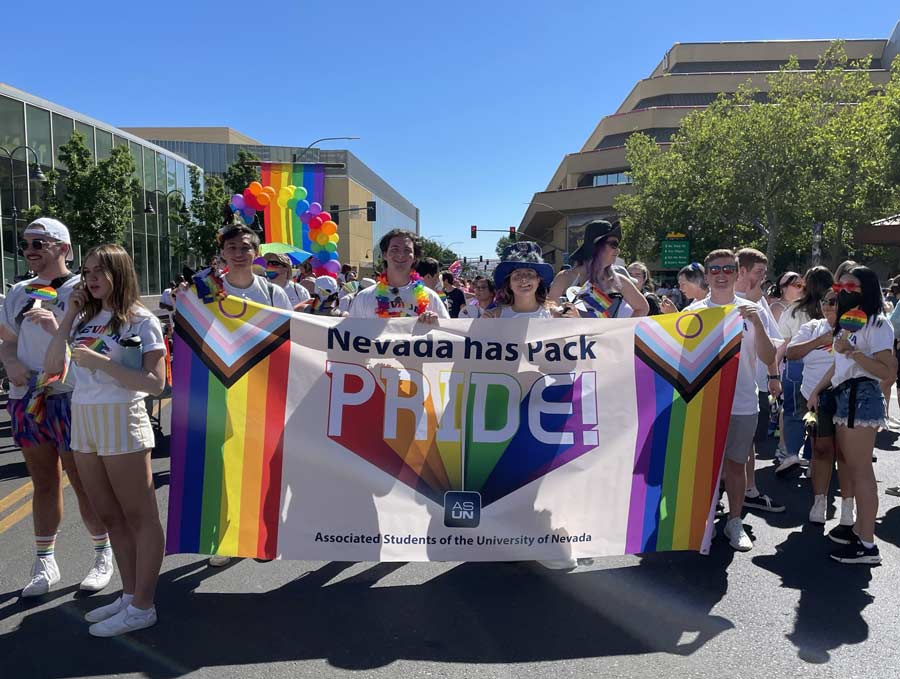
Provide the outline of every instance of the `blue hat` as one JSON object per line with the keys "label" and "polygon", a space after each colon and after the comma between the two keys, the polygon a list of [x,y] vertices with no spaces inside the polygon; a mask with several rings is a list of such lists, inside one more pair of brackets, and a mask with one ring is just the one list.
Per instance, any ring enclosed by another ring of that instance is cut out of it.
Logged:
{"label": "blue hat", "polygon": [[551,265],[543,261],[542,250],[535,242],[523,241],[506,246],[501,255],[501,261],[494,270],[494,283],[497,288],[502,287],[507,277],[516,269],[529,268],[535,271],[543,281],[548,290],[552,283],[554,273]]}

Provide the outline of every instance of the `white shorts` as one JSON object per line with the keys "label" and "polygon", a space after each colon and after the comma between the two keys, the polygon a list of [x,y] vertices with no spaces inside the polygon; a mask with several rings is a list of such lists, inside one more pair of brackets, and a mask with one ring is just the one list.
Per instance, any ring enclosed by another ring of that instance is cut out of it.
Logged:
{"label": "white shorts", "polygon": [[102,456],[137,452],[154,448],[155,439],[143,399],[128,403],[106,404],[72,404],[71,450],[84,453],[96,453]]}

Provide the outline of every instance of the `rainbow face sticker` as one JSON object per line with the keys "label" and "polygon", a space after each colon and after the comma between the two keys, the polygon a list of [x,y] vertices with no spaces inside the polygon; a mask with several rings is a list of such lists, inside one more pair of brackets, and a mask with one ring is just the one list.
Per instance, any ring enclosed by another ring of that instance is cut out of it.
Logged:
{"label": "rainbow face sticker", "polygon": [[275,264],[267,263],[265,270],[265,275],[269,280],[273,280],[278,277],[278,276],[282,268]]}
{"label": "rainbow face sticker", "polygon": [[31,284],[25,287],[25,291],[27,296],[32,299],[38,301],[54,303],[58,297],[57,290],[51,286]]}
{"label": "rainbow face sticker", "polygon": [[863,310],[856,308],[846,312],[839,318],[839,327],[843,330],[853,333],[863,328],[868,323],[868,318],[866,314]]}

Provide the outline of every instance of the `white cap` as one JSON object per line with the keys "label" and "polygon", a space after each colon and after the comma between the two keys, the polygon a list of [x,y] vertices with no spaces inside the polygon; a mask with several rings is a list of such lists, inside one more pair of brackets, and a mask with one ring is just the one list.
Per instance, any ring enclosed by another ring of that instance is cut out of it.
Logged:
{"label": "white cap", "polygon": [[[327,297],[337,292],[338,290],[337,283],[335,279],[329,276],[320,276],[315,279],[315,286],[316,292],[321,297]],[[319,293],[325,293],[323,295]]]}
{"label": "white cap", "polygon": [[360,283],[359,288],[361,290],[376,285],[376,281],[371,278],[366,277],[361,279],[359,283]]}
{"label": "white cap", "polygon": [[57,219],[46,217],[42,217],[35,220],[28,225],[24,231],[23,236],[29,235],[35,237],[40,237],[51,238],[62,243],[69,245],[66,260],[71,261],[74,257],[69,231],[67,227]]}

